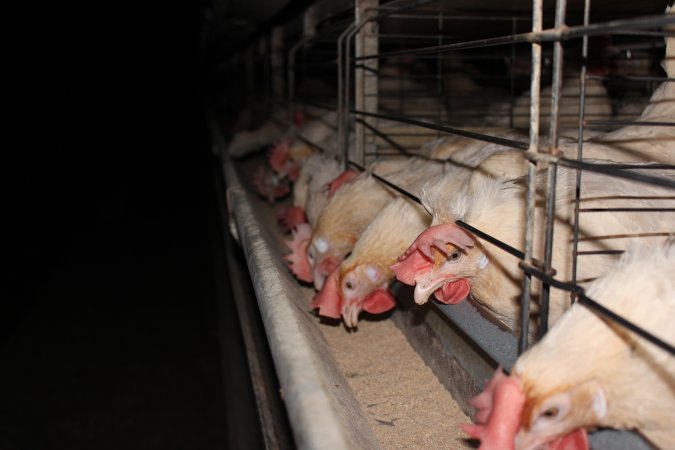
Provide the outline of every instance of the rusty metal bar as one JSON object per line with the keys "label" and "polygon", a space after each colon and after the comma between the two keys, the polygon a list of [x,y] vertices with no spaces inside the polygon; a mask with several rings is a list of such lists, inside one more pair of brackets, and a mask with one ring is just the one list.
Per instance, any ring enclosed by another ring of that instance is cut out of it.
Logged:
{"label": "rusty metal bar", "polygon": [[627,207],[623,208],[580,208],[578,211],[587,213],[592,212],[675,212],[675,208],[634,208]]}
{"label": "rusty metal bar", "polygon": [[675,126],[675,122],[647,122],[641,121],[619,120],[589,120],[584,123],[588,125],[613,126],[617,125],[628,126],[628,125],[635,126],[648,126],[652,127],[657,126],[663,126],[668,127]]}
{"label": "rusty metal bar", "polygon": [[631,170],[621,169],[617,169],[607,165],[601,164],[585,163],[587,162],[578,163],[573,160],[569,160],[561,158],[559,163],[568,167],[578,167],[584,170],[605,174],[616,177],[629,179],[649,184],[657,185],[675,189],[675,180],[671,179],[646,175]]}
{"label": "rusty metal bar", "polygon": [[[539,125],[541,62],[541,55],[542,51],[540,43],[532,42],[532,55],[530,93],[530,122],[528,154],[537,154],[539,145]],[[537,164],[531,162],[528,167],[527,181],[528,179],[525,236],[525,246],[524,251],[525,261],[532,263],[533,257],[534,223],[536,200],[536,180]],[[523,290],[521,300],[521,329],[519,339],[519,355],[528,349],[529,317],[531,293],[531,277],[526,273],[523,279]],[[542,30],[543,22],[543,0],[533,0],[532,33],[537,33]]]}
{"label": "rusty metal bar", "polygon": [[[371,172],[370,175],[387,186],[419,204],[421,204],[420,198],[407,190],[389,181],[381,176]],[[354,167],[363,172],[367,170],[365,167],[353,161],[348,161],[348,164]]]}
{"label": "rusty metal bar", "polygon": [[[392,139],[386,134],[380,131],[366,122],[362,119],[356,119],[356,123],[360,124],[367,128],[371,132],[384,140],[394,148],[398,150],[400,154],[411,156],[410,152],[403,146]],[[371,154],[376,155],[376,153],[370,153]],[[367,155],[370,154],[366,152]]]}
{"label": "rusty metal bar", "polygon": [[[378,23],[370,19],[370,11],[375,9],[379,4],[379,0],[356,0],[355,19],[357,23],[361,23],[355,37],[355,59],[365,55],[376,54],[378,50]],[[379,62],[377,59],[370,59],[361,64],[369,69],[355,68],[355,109],[376,113],[378,108],[378,78],[377,74]],[[365,160],[366,146],[373,144],[367,141],[367,129],[360,123],[355,123],[355,146],[349,159],[358,161],[365,166]],[[377,126],[377,121],[366,117],[365,121],[372,126]]]}
{"label": "rusty metal bar", "polygon": [[675,179],[649,175],[645,175],[631,169],[646,170],[662,169],[669,170],[675,170],[675,166],[671,165],[656,164],[634,165],[595,163],[586,162],[578,160],[574,160],[561,157],[551,157],[550,155],[540,154],[535,155],[527,154],[524,156],[530,160],[543,161],[553,161],[562,166],[600,173],[619,178],[623,178],[654,185],[662,186],[670,188],[675,188]]}
{"label": "rusty metal bar", "polygon": [[528,150],[528,145],[522,142],[487,135],[479,133],[441,125],[400,116],[388,114],[375,114],[351,109],[351,113],[367,116],[372,116],[384,119],[418,126],[429,129],[467,137],[486,142],[493,143],[516,149],[524,150]]}
{"label": "rusty metal bar", "polygon": [[484,232],[460,220],[456,220],[455,224],[477,236],[496,246],[506,252],[512,255],[521,260],[525,259],[525,253],[513,247],[506,243],[495,238]]}
{"label": "rusty metal bar", "polygon": [[352,24],[340,34],[337,40],[337,67],[338,71],[337,78],[338,89],[337,100],[337,112],[338,134],[337,138],[338,146],[338,155],[342,155],[342,162],[345,169],[348,158],[348,114],[345,107],[345,101],[346,97],[345,90],[348,90],[348,85],[344,85],[347,71],[346,65],[345,46],[346,37],[354,30],[356,24]]}
{"label": "rusty metal bar", "polygon": [[393,6],[395,1],[382,6],[378,6],[372,9],[379,11],[382,11],[377,14],[372,14],[371,19],[375,21],[379,21],[385,18],[392,17],[398,15],[398,13],[412,9],[432,3],[439,1],[437,0],[416,0],[411,3],[406,5],[400,6]]}
{"label": "rusty metal bar", "polygon": [[443,45],[418,48],[419,49],[393,51],[366,56],[354,59],[358,61],[369,59],[380,59],[395,56],[428,54],[440,51],[461,50],[514,44],[519,43],[543,43],[576,38],[606,34],[627,29],[638,29],[648,27],[655,27],[675,23],[675,16],[662,14],[645,16],[637,18],[604,22],[588,25],[573,26],[560,30],[550,29],[518,34]]}
{"label": "rusty metal bar", "polygon": [[[554,45],[553,68],[553,80],[551,98],[549,139],[549,154],[557,156],[559,152],[558,147],[558,139],[559,111],[563,77],[563,49],[561,41],[556,41]],[[548,273],[551,267],[554,235],[556,193],[557,163],[551,163],[547,169],[546,196],[545,231],[544,250],[544,271]],[[549,303],[550,297],[550,286],[543,283],[540,299],[540,320],[538,326],[538,337],[541,338],[548,330]],[[556,0],[555,29],[563,30],[565,26],[566,0]]]}
{"label": "rusty metal bar", "polygon": [[664,82],[671,82],[675,81],[675,78],[670,77],[648,76],[629,76],[595,75],[587,75],[587,79],[602,80],[612,80],[635,81],[641,81]]}

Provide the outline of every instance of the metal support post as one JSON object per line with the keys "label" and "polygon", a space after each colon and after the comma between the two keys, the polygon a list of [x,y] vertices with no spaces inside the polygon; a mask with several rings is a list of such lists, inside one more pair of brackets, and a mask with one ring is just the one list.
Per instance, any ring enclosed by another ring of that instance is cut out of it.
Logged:
{"label": "metal support post", "polygon": [[[362,67],[355,68],[355,110],[377,113],[378,109],[378,72],[379,62],[377,58],[362,61]],[[355,37],[355,54],[356,58],[367,55],[378,54],[378,22],[370,21],[360,28]],[[362,165],[366,165],[365,153],[375,153],[367,148],[375,145],[375,135],[369,132],[367,127],[357,121],[355,125],[356,143],[355,147],[350,155],[350,159]],[[356,23],[363,23],[379,4],[379,0],[357,0],[355,13]],[[368,125],[377,128],[378,124],[377,118],[367,116],[364,120]]]}
{"label": "metal support post", "polygon": [[[532,57],[530,95],[530,127],[529,134],[530,140],[528,152],[534,155],[538,154],[539,140],[540,81],[541,75],[541,43],[533,42],[532,47]],[[529,162],[528,171],[527,210],[525,233],[524,259],[528,264],[533,264],[533,248],[535,221],[536,193],[536,177],[537,167],[536,163]],[[523,292],[521,300],[521,330],[519,344],[519,354],[527,350],[529,329],[529,318],[531,291],[531,275],[524,273],[523,282]],[[543,23],[543,0],[533,0],[533,22],[532,29],[534,33],[541,32]]]}

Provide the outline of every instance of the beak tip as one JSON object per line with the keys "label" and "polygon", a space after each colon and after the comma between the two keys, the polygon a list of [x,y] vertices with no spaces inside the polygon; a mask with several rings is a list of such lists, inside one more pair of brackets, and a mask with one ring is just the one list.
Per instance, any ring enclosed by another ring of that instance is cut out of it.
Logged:
{"label": "beak tip", "polygon": [[428,300],[428,293],[415,289],[414,296],[414,300],[417,305],[421,305],[425,304]]}

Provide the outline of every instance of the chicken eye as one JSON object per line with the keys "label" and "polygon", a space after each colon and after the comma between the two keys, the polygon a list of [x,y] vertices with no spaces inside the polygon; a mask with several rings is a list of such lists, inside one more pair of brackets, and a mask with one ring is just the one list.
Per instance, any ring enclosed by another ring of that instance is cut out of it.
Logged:
{"label": "chicken eye", "polygon": [[549,408],[542,413],[541,412],[541,416],[550,419],[555,418],[559,413],[559,408],[554,406],[554,407]]}
{"label": "chicken eye", "polygon": [[448,255],[447,260],[451,262],[455,262],[459,261],[462,257],[462,255],[461,251],[457,250],[454,250]]}
{"label": "chicken eye", "polygon": [[345,287],[350,290],[353,289],[353,284],[349,281],[348,280],[345,284]]}
{"label": "chicken eye", "polygon": [[314,255],[312,251],[309,251],[308,254],[308,259],[311,261],[315,260],[314,259]]}

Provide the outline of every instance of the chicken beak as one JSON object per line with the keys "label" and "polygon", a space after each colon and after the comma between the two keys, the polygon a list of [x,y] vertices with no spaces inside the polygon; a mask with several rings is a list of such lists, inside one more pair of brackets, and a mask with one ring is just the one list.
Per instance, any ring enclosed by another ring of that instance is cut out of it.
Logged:
{"label": "chicken beak", "polygon": [[421,305],[427,302],[428,298],[437,290],[443,287],[444,284],[453,280],[447,275],[434,276],[435,274],[433,270],[426,273],[419,278],[417,278],[414,293],[414,299],[416,304]]}
{"label": "chicken beak", "polygon": [[345,325],[349,328],[356,328],[358,321],[358,317],[362,309],[360,303],[361,302],[345,302],[342,311],[342,315]]}
{"label": "chicken beak", "polygon": [[315,269],[313,272],[313,280],[314,286],[317,291],[321,290],[326,279],[326,275],[322,274],[317,270]]}

